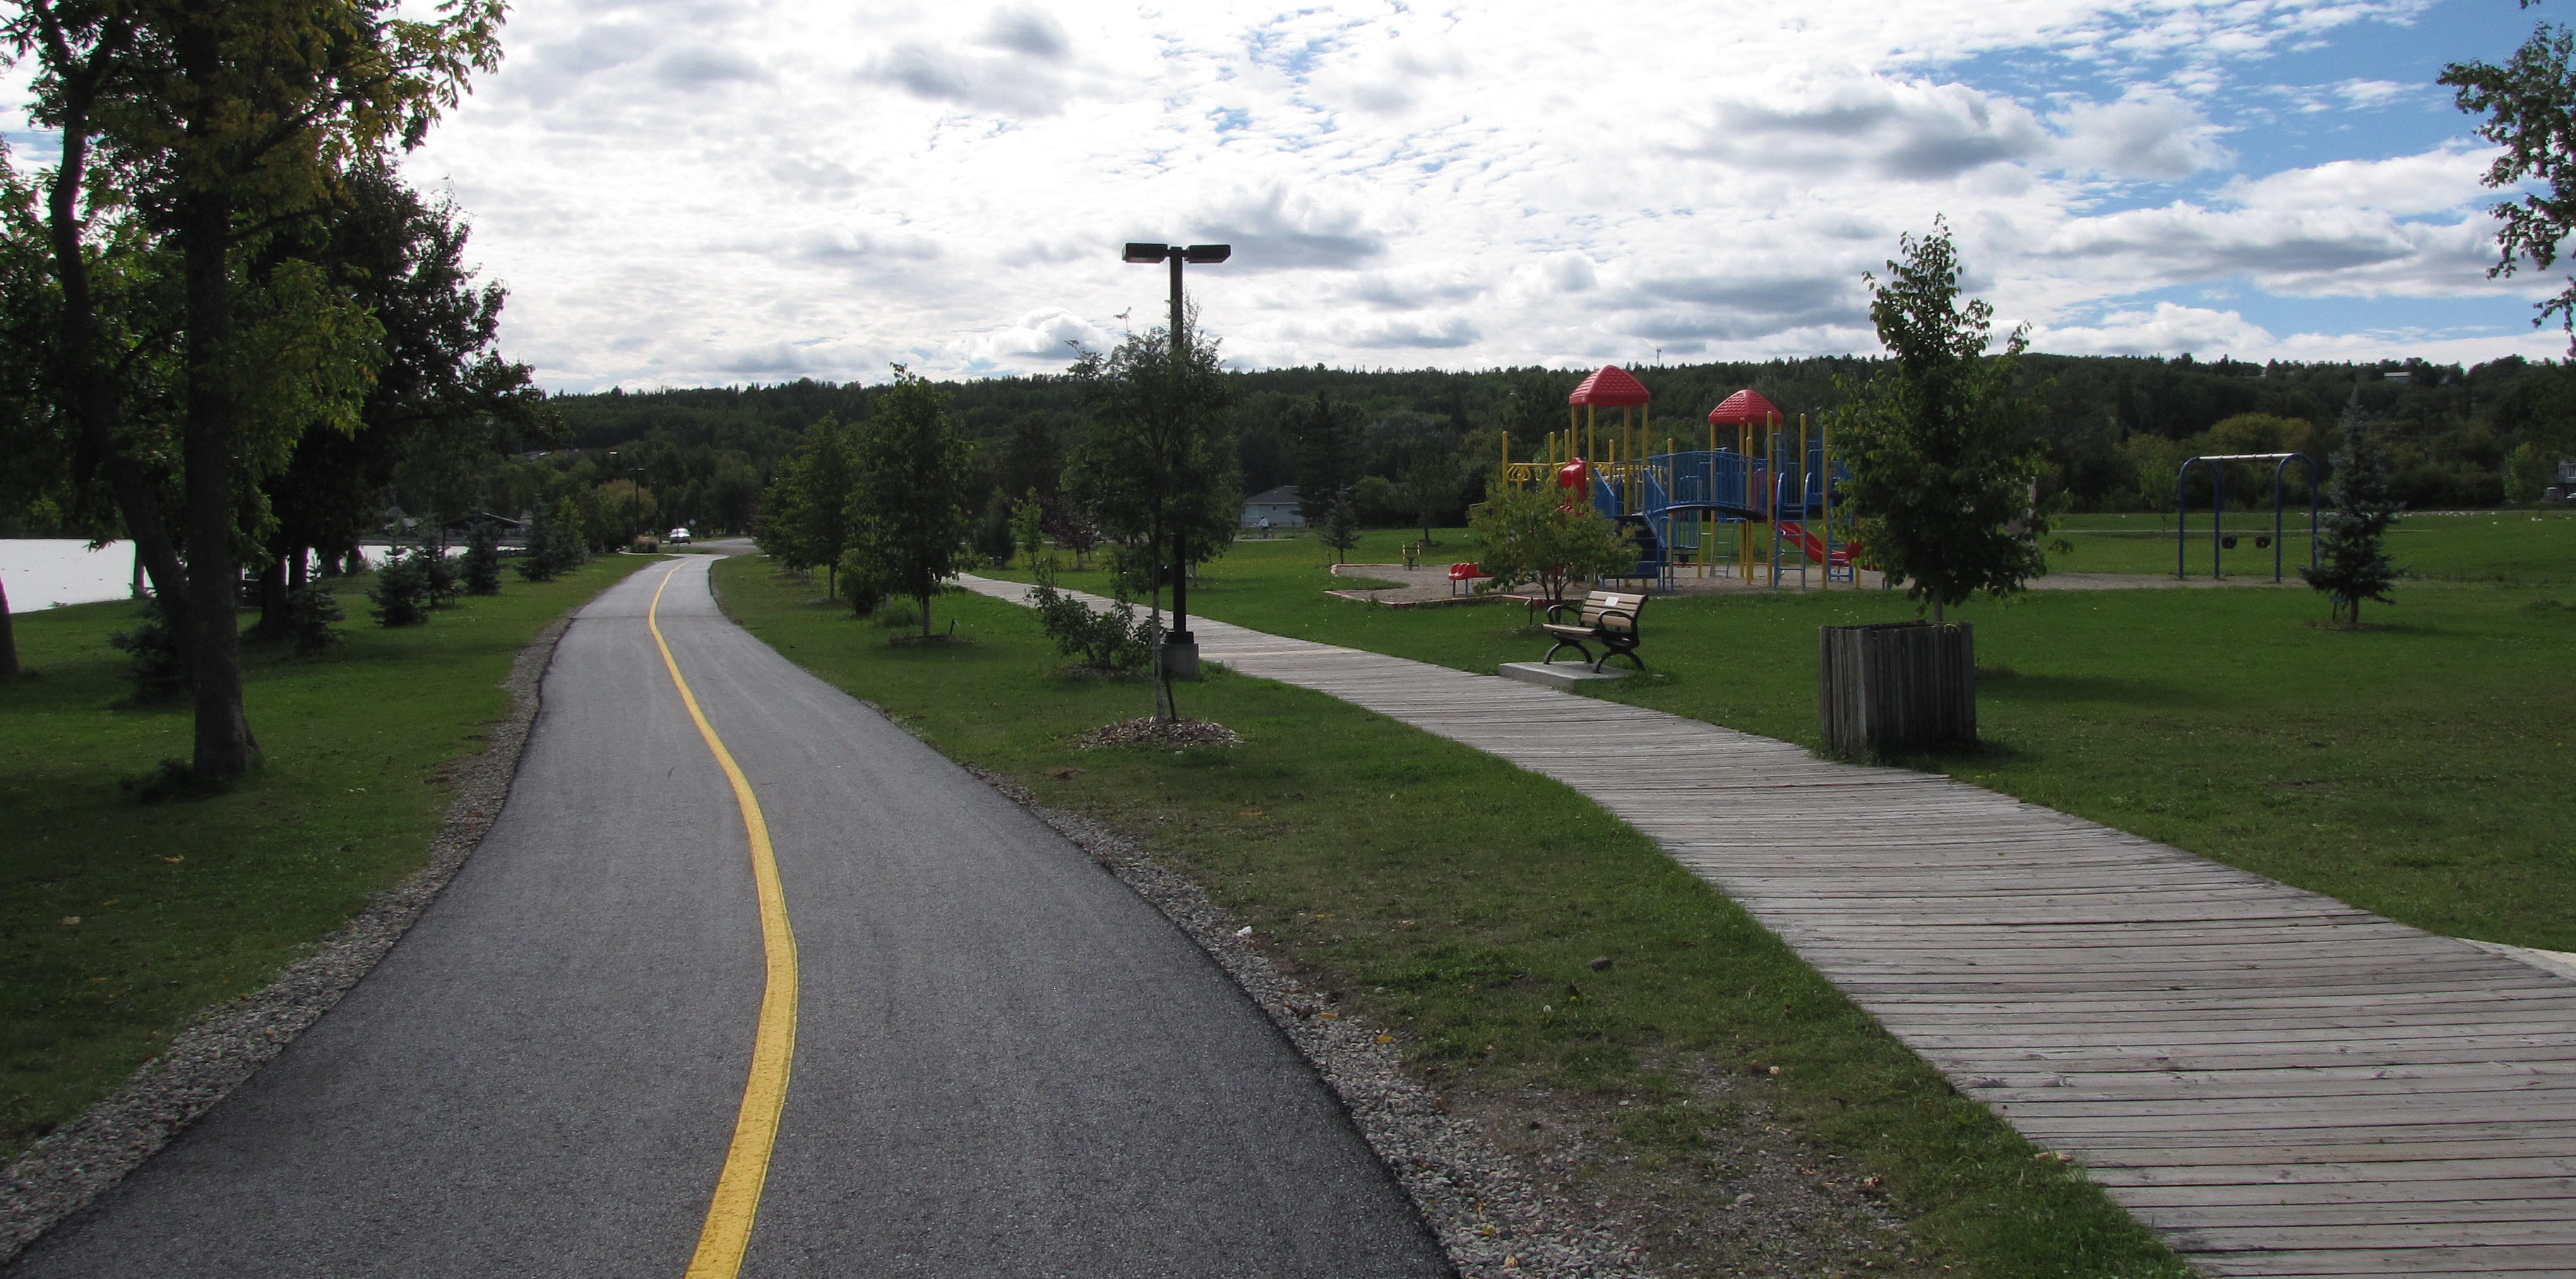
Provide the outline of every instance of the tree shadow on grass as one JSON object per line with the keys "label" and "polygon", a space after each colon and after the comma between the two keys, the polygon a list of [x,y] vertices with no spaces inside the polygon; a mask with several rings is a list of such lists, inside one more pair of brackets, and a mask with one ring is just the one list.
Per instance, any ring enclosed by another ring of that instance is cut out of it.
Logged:
{"label": "tree shadow on grass", "polygon": [[2108,703],[2130,706],[2184,705],[2193,701],[2192,689],[2161,679],[2097,675],[2051,675],[2001,671],[1981,674],[1976,692],[1980,700],[1998,703],[2031,704]]}

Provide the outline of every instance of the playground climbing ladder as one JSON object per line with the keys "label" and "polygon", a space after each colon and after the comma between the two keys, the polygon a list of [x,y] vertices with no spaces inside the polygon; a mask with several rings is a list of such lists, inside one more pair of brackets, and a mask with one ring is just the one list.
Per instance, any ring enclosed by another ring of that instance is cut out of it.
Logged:
{"label": "playground climbing ladder", "polygon": [[[1317,690],[1560,780],[1594,799],[1744,906],[1925,1059],[2044,1148],[2064,1153],[2205,1273],[2221,1276],[2576,1274],[2576,982],[2153,842],[1934,775],[1821,761],[1796,746],[1642,708],[1201,620],[1201,655],[1243,673]],[[968,577],[970,589],[1018,602],[1025,586]]]}

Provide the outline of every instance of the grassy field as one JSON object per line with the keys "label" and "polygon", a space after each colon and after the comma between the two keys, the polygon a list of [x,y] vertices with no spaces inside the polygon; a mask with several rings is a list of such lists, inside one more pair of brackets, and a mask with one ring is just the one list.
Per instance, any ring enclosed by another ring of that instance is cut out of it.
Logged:
{"label": "grassy field", "polygon": [[[1249,740],[1236,749],[1073,749],[1070,733],[1150,712],[1144,683],[1068,676],[1027,610],[975,596],[948,596],[937,607],[961,626],[952,643],[892,646],[887,629],[808,598],[816,588],[745,556],[714,569],[725,609],[788,657],[894,715],[938,748],[1131,833],[1252,926],[1268,954],[1398,1034],[1409,1065],[1463,1108],[1519,1115],[1527,1087],[1569,1097],[1606,1155],[1583,1173],[1581,1199],[1677,1223],[1658,1259],[1679,1268],[1723,1233],[1736,1194],[1777,1195],[1732,1140],[1791,1147],[1770,1125],[1847,1162],[1803,1171],[1850,1185],[1875,1172],[1913,1225],[1916,1256],[1890,1247],[1837,1259],[1911,1273],[2052,1276],[2181,1275],[2172,1257],[2089,1184],[2059,1169],[1904,1049],[1736,907],[1580,795],[1561,785],[1319,694],[1219,671],[1180,692],[1185,712],[1232,726]],[[1786,1239],[1765,1269],[1823,1274],[1826,1260],[1794,1260]]]}
{"label": "grassy field", "polygon": [[[2309,589],[2037,591],[2011,603],[1974,603],[1951,614],[1977,626],[1981,747],[1908,761],[2300,885],[2439,933],[2562,950],[2576,949],[2576,687],[2568,679],[2576,629],[2576,517],[2416,517],[2421,559],[2468,574],[2479,565],[2512,566],[2516,582],[2409,580],[2361,633],[2321,629],[2326,603]],[[1645,655],[1655,672],[1604,695],[1815,746],[1817,627],[1915,617],[1912,607],[1892,593],[1839,590],[1657,599],[1647,613]],[[1488,672],[1501,660],[1536,660],[1548,647],[1513,604],[1395,610],[1328,599],[1320,549],[1310,540],[1239,541],[1191,592],[1194,611],[1258,629]],[[1419,532],[1374,531],[1351,559],[1384,562]],[[1428,560],[1472,558],[1464,531],[1443,531]],[[1097,573],[1067,573],[1066,586],[1095,589]]]}
{"label": "grassy field", "polygon": [[[2563,586],[2576,582],[2576,515],[2563,511],[2408,515],[2389,534],[2391,558],[2413,578],[2436,581],[2499,582]],[[2174,518],[2169,515],[2078,515],[2065,520],[2062,539],[2073,549],[2051,555],[2052,569],[2071,572],[2173,575],[2176,565]],[[2222,568],[2228,576],[2270,579],[2274,569],[2274,551],[2257,547],[2254,538],[2273,532],[2269,510],[2227,513],[2224,531],[2239,538],[2236,548],[2220,550]],[[2308,559],[2305,508],[2285,514],[2281,566],[2285,581],[2297,582],[2296,569]],[[2211,516],[2204,510],[2193,513],[2185,562],[2193,578],[2211,573]]]}
{"label": "grassy field", "polygon": [[19,615],[14,625],[29,677],[0,686],[0,810],[8,814],[9,837],[0,850],[0,1160],[105,1095],[206,1006],[264,985],[277,970],[421,863],[448,798],[442,764],[480,750],[481,728],[509,709],[500,682],[535,631],[648,559],[603,559],[549,585],[510,583],[500,597],[463,599],[421,627],[387,631],[366,621],[363,577],[342,586],[348,642],[338,654],[308,662],[259,645],[245,651],[247,712],[269,762],[247,785],[221,796],[179,803],[139,804],[118,785],[189,751],[191,718],[185,706],[128,707],[123,655],[105,643],[135,612],[129,604],[93,604]]}

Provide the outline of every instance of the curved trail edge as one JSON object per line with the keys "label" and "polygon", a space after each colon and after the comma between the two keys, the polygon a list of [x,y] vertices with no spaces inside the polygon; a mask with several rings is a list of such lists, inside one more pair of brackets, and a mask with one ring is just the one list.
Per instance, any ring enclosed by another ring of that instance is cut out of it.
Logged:
{"label": "curved trail edge", "polygon": [[502,810],[541,701],[541,682],[558,644],[586,599],[538,631],[520,651],[503,685],[512,695],[511,709],[490,725],[487,749],[452,762],[455,797],[432,837],[427,862],[403,883],[378,895],[339,929],[317,942],[312,953],[286,965],[270,985],[207,1010],[114,1093],[30,1147],[0,1175],[0,1265],[5,1265],[39,1236],[93,1202],[281,1052],[381,961],[472,855]]}

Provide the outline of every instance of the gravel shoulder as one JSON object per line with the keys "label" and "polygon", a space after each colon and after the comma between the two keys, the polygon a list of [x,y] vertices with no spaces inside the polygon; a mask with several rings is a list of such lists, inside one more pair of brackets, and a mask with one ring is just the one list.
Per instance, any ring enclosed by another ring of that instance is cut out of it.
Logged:
{"label": "gravel shoulder", "polygon": [[540,704],[541,679],[572,617],[568,615],[545,626],[519,654],[504,685],[513,698],[510,712],[491,726],[486,750],[458,761],[449,772],[456,795],[432,840],[427,864],[283,970],[270,985],[208,1010],[195,1025],[174,1037],[167,1051],[140,1067],[120,1090],[33,1145],[0,1174],[0,1264],[115,1185],[313,1025],[389,953],[469,858],[500,813]]}

